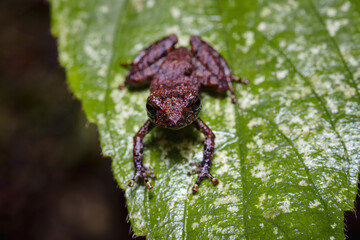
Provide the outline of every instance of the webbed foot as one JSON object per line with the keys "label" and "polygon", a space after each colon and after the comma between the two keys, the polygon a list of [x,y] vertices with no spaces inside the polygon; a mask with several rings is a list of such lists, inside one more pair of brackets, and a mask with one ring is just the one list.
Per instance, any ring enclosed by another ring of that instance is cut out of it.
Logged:
{"label": "webbed foot", "polygon": [[129,182],[128,186],[133,187],[135,182],[138,178],[143,178],[146,183],[146,185],[149,190],[153,188],[153,186],[148,179],[148,175],[149,176],[154,179],[156,179],[156,177],[149,169],[142,166],[143,167],[139,167],[135,168],[135,174],[133,179]]}

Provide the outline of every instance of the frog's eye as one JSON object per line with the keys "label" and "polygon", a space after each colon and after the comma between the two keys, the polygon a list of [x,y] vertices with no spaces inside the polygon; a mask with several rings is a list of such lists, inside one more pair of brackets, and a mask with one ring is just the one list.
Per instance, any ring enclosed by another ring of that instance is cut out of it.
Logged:
{"label": "frog's eye", "polygon": [[200,107],[201,103],[200,99],[198,98],[192,103],[192,107],[195,109],[198,109]]}
{"label": "frog's eye", "polygon": [[153,112],[155,109],[153,106],[148,103],[147,102],[146,107],[147,111],[149,112]]}
{"label": "frog's eye", "polygon": [[192,67],[189,67],[184,70],[184,74],[187,76],[190,76],[191,75],[193,71]]}

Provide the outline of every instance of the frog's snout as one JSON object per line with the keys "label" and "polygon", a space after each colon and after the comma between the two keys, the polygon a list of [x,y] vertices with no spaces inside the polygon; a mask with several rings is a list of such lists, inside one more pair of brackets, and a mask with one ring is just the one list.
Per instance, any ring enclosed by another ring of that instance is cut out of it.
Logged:
{"label": "frog's snout", "polygon": [[170,114],[169,119],[171,123],[171,125],[178,126],[181,121],[182,115],[180,114]]}

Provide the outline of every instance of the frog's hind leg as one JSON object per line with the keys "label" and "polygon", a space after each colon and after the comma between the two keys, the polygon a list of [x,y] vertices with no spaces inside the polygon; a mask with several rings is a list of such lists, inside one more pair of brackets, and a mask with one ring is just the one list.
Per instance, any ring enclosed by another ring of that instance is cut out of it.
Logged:
{"label": "frog's hind leg", "polygon": [[200,163],[196,163],[197,167],[193,172],[199,173],[196,181],[192,189],[195,192],[199,191],[198,190],[199,185],[203,177],[209,177],[212,181],[214,185],[218,185],[218,180],[210,174],[210,170],[211,164],[213,157],[215,142],[215,136],[211,129],[199,118],[193,123],[195,127],[205,135],[204,149],[203,156],[203,161]]}
{"label": "frog's hind leg", "polygon": [[153,75],[157,72],[165,58],[168,52],[172,51],[175,45],[178,41],[176,35],[172,34],[172,35],[166,37],[152,44],[148,47],[143,50],[136,56],[131,64],[121,63],[121,65],[130,69],[126,77],[125,84],[132,85],[141,85],[141,83],[144,83],[151,79]]}
{"label": "frog's hind leg", "polygon": [[165,59],[165,57],[163,57],[159,59],[154,63],[143,69],[139,69],[135,67],[132,67],[126,77],[125,84],[127,85],[134,86],[138,86],[143,84],[148,83],[148,82],[158,70]]}
{"label": "frog's hind leg", "polygon": [[224,58],[215,50],[209,45],[197,36],[192,36],[190,40],[191,49],[196,58],[194,64],[198,71],[198,75],[202,80],[202,84],[209,87],[221,92],[228,90],[231,92],[232,98],[232,102],[235,103],[236,99],[233,88],[232,84],[232,80],[238,81],[245,84],[248,84],[248,80],[239,78],[231,74],[231,71],[228,66]]}

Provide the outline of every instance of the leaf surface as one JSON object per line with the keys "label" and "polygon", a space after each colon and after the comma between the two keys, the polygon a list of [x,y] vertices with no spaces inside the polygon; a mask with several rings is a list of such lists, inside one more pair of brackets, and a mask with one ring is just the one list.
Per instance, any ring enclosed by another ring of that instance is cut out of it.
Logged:
{"label": "leaf surface", "polygon": [[[79,99],[89,120],[98,126],[104,155],[112,157],[114,176],[125,193],[132,227],[136,235],[145,235],[150,239],[344,239],[343,211],[352,209],[355,197],[360,157],[360,71],[358,66],[360,59],[360,1],[335,0],[300,1],[292,0],[250,1],[190,0],[179,1],[171,0],[81,0],[77,1],[51,0],[53,32],[59,39],[59,55],[61,64],[65,67],[70,88]],[[250,79],[250,86],[235,85],[238,104],[232,105],[229,99],[202,93],[203,110],[200,117],[209,125],[216,135],[216,149],[211,171],[221,182],[216,188],[207,180],[202,181],[198,195],[191,194],[191,187],[197,177],[186,175],[193,167],[190,163],[202,161],[203,136],[190,127],[177,131],[172,131],[156,128],[145,139],[144,163],[152,166],[157,179],[154,188],[149,192],[141,181],[133,188],[126,187],[133,174],[132,149],[133,136],[147,119],[145,103],[150,90],[118,90],[127,72],[119,66],[122,61],[130,62],[139,51],[158,39],[175,32],[179,38],[179,45],[187,46],[190,35],[200,35],[224,56],[235,74]]]}

